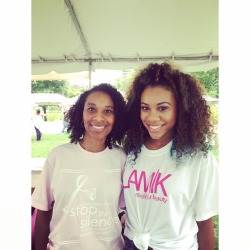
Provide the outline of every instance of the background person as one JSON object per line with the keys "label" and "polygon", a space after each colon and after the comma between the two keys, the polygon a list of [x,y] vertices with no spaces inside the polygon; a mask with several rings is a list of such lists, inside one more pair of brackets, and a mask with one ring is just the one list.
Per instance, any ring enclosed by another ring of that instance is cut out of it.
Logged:
{"label": "background person", "polygon": [[35,236],[36,250],[45,250],[48,242],[48,249],[53,250],[91,249],[106,250],[123,250],[122,226],[118,216],[119,208],[125,207],[122,190],[122,176],[126,157],[123,149],[118,146],[123,142],[125,131],[125,102],[120,92],[108,84],[100,84],[83,93],[68,112],[70,137],[70,142],[56,147],[49,153],[42,170],[40,182],[35,189],[32,195],[32,206],[37,209],[37,214],[35,226]]}
{"label": "background person", "polygon": [[64,111],[63,114],[63,128],[61,132],[62,133],[64,133],[65,128],[66,130],[66,132],[69,125],[69,122],[67,116],[67,111]]}
{"label": "background person", "polygon": [[36,140],[39,141],[40,141],[42,136],[42,132],[41,132],[44,121],[42,115],[41,117],[41,112],[39,108],[38,110],[37,108],[36,113],[32,118],[33,123],[36,133]]}
{"label": "background person", "polygon": [[124,147],[128,154],[123,181],[126,206],[126,224],[124,233],[125,241],[125,250],[144,249],[168,250],[172,249],[187,250],[214,250],[214,239],[213,216],[218,214],[218,170],[217,163],[210,150],[209,142],[213,133],[209,107],[203,97],[203,89],[193,77],[178,70],[167,63],[158,64],[152,63],[140,71],[135,78],[128,93],[128,131]]}

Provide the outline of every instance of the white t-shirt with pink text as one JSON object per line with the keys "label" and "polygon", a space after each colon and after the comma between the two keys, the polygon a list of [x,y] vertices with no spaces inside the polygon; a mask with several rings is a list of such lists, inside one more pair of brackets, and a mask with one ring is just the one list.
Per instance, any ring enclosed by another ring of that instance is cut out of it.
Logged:
{"label": "white t-shirt with pink text", "polygon": [[124,151],[120,148],[113,146],[112,149],[107,148],[103,151],[99,153],[92,153],[85,150],[78,144],[67,143],[56,147],[49,153],[42,170],[40,181],[32,195],[32,206],[40,210],[49,211],[53,206],[53,213],[50,225],[49,246],[49,250],[87,250],[91,249],[106,250],[122,250],[123,246],[123,239],[121,235],[122,228],[118,216],[119,208],[125,206],[122,190],[122,178],[126,157]]}
{"label": "white t-shirt with pink text", "polygon": [[192,157],[188,156],[183,157],[181,163],[177,165],[176,160],[170,156],[170,150],[172,143],[171,142],[159,150],[149,150],[143,145],[142,150],[139,154],[135,165],[131,165],[130,160],[130,156],[128,156],[123,179],[125,203],[126,203],[127,215],[126,225],[124,234],[130,239],[134,241],[135,245],[140,249],[147,249],[148,245],[155,250],[168,250],[172,249],[187,250],[194,250],[198,249],[197,235],[198,229],[196,221],[202,221],[210,218],[218,213],[218,167],[215,158],[209,151],[206,158],[201,152],[196,154]]}

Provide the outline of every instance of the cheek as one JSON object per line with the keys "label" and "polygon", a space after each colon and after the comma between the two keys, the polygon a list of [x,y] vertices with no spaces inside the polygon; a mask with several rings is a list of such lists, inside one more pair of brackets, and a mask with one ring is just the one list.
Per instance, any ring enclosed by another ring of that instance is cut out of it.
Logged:
{"label": "cheek", "polygon": [[146,114],[142,112],[140,112],[140,118],[142,121],[143,122],[146,116]]}
{"label": "cheek", "polygon": [[109,123],[113,126],[115,122],[115,117],[113,116],[109,118]]}
{"label": "cheek", "polygon": [[174,126],[176,124],[177,118],[176,112],[175,112],[171,113],[171,114],[168,118],[169,122]]}
{"label": "cheek", "polygon": [[85,123],[86,123],[92,119],[92,115],[86,112],[83,113],[82,121]]}
{"label": "cheek", "polygon": [[83,115],[82,120],[85,121],[87,120],[87,114],[83,112]]}

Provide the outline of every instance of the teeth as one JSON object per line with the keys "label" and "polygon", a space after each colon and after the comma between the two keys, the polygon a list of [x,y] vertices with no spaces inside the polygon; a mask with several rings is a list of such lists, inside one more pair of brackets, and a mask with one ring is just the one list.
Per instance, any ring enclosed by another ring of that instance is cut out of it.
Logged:
{"label": "teeth", "polygon": [[96,126],[92,125],[94,129],[101,130],[105,128],[105,126]]}
{"label": "teeth", "polygon": [[149,126],[152,130],[156,130],[160,128],[162,126],[160,125],[156,126]]}

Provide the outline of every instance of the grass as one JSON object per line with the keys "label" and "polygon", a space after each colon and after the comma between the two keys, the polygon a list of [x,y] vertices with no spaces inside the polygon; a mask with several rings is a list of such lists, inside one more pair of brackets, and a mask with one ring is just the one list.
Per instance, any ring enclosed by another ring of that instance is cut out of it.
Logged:
{"label": "grass", "polygon": [[215,247],[214,250],[218,250],[219,248],[219,217],[218,215],[213,217],[214,225],[215,243]]}
{"label": "grass", "polygon": [[[31,152],[32,158],[46,158],[49,151],[58,145],[69,142],[69,134],[65,133],[63,134],[43,134],[42,136],[42,140],[40,141],[36,141],[36,137],[32,136],[31,141],[32,149],[31,147]],[[218,250],[219,248],[219,216],[214,216],[213,220],[214,220],[215,241],[215,246],[214,250]],[[217,160],[219,160],[219,156],[218,147],[214,147],[212,151],[215,156]]]}
{"label": "grass", "polygon": [[56,146],[60,145],[61,144],[66,143],[70,141],[69,136],[69,134],[65,133],[63,134],[43,134],[42,137],[41,141],[36,141],[36,137],[34,136],[31,137],[31,157],[34,158],[46,158],[48,153]]}

